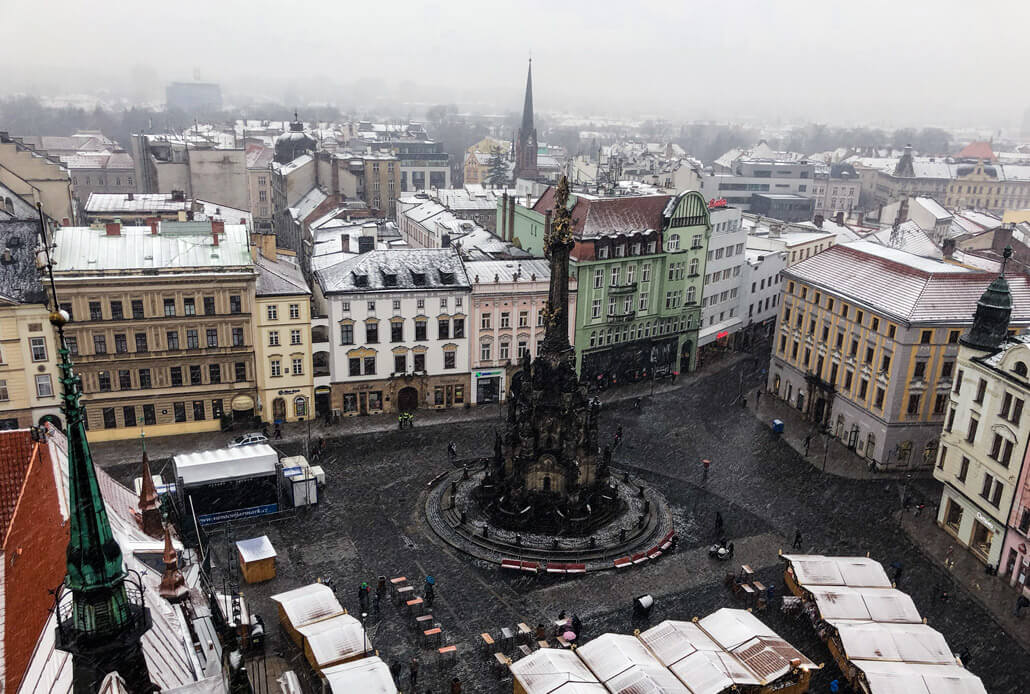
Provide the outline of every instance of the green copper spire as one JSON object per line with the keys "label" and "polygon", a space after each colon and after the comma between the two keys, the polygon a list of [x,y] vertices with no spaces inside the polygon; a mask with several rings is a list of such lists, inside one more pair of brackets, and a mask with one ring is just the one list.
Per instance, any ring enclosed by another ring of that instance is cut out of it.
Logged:
{"label": "green copper spire", "polygon": [[989,351],[998,349],[1007,336],[1012,307],[1012,298],[1010,289],[1005,276],[1005,268],[1012,253],[1011,247],[1005,247],[1003,254],[1003,259],[1000,274],[989,286],[978,301],[971,329],[961,337],[962,344],[972,348]]}

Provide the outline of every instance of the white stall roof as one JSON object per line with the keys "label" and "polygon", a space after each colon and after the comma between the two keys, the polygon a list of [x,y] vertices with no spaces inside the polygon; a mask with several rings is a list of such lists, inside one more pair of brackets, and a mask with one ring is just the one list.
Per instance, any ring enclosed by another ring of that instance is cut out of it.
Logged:
{"label": "white stall roof", "polygon": [[717,694],[734,685],[746,685],[757,686],[761,684],[748,670],[731,655],[721,650],[717,651],[698,651],[668,667],[694,694]]}
{"label": "white stall roof", "polygon": [[958,665],[937,665],[864,660],[852,662],[856,667],[864,672],[871,694],[986,694],[986,690],[980,678]]}
{"label": "white stall roof", "polygon": [[698,621],[698,626],[712,638],[715,642],[726,650],[730,651],[757,636],[764,636],[776,638],[777,634],[751,613],[745,610],[728,608],[722,608]]}
{"label": "white stall roof", "polygon": [[668,669],[658,664],[648,665],[637,664],[632,666],[627,670],[605,682],[605,687],[614,694],[691,694],[689,689]]}
{"label": "white stall roof", "polygon": [[662,665],[639,639],[629,635],[606,633],[584,644],[577,649],[576,653],[601,682],[607,683],[610,679],[636,665]]}
{"label": "white stall roof", "polygon": [[561,649],[541,649],[509,666],[514,678],[519,682],[527,694],[549,694],[553,692],[560,694],[599,694],[608,692],[594,675],[573,651]]}
{"label": "white stall roof", "polygon": [[397,694],[397,690],[388,667],[377,655],[359,660],[330,667],[322,670],[322,674],[329,686],[329,690],[334,694]]}
{"label": "white stall roof", "polygon": [[297,631],[303,636],[315,660],[319,667],[342,660],[350,659],[373,650],[371,644],[365,635],[361,623],[351,615],[343,614],[298,627]]}
{"label": "white stall roof", "polygon": [[829,620],[833,619],[901,623],[921,623],[922,619],[910,596],[895,589],[870,588],[830,587],[807,587],[815,600],[822,619]]}
{"label": "white stall roof", "polygon": [[722,649],[694,623],[674,620],[666,620],[640,634],[639,638],[656,656],[664,665],[669,666],[698,651],[717,651]]}
{"label": "white stall roof", "polygon": [[277,557],[277,553],[268,537],[264,535],[260,537],[237,541],[236,546],[243,561],[248,563]]}
{"label": "white stall roof", "polygon": [[280,604],[291,625],[295,628],[344,613],[343,609],[332,591],[328,586],[318,583],[314,583],[289,591],[271,596],[272,600]]}
{"label": "white stall roof", "polygon": [[177,475],[182,477],[184,485],[193,485],[230,480],[274,475],[278,456],[275,450],[267,444],[250,445],[177,455],[173,460]]}
{"label": "white stall roof", "polygon": [[901,661],[916,663],[955,664],[955,659],[942,633],[924,624],[912,624],[857,622],[829,620],[830,624],[837,629],[846,657],[850,659]]}
{"label": "white stall roof", "polygon": [[793,569],[797,582],[806,588],[814,585],[833,586],[868,587],[891,588],[892,584],[881,564],[867,557],[829,557],[821,555],[801,555],[787,554],[782,557],[788,561]]}

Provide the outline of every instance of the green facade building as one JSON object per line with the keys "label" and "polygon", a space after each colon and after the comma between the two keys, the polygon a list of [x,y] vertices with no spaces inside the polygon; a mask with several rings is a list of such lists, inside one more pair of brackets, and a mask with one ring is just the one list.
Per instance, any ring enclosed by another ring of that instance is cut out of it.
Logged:
{"label": "green facade building", "polygon": [[[707,246],[711,228],[706,200],[699,193],[692,191],[673,196],[600,197],[576,193],[570,197],[575,243],[572,253],[578,284],[575,321],[576,367],[583,382],[604,387],[689,371],[695,367]],[[529,208],[518,205],[504,213],[499,205],[497,227],[504,236],[536,255],[543,255],[543,239],[549,224],[555,196],[552,186]]]}

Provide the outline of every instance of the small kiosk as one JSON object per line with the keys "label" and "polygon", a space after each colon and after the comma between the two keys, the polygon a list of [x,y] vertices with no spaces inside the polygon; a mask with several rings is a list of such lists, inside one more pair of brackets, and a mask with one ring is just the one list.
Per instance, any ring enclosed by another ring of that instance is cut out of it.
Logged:
{"label": "small kiosk", "polygon": [[276,575],[276,569],[275,562],[277,554],[267,535],[255,538],[237,541],[236,545],[241,573],[247,583],[257,583],[273,579]]}
{"label": "small kiosk", "polygon": [[398,692],[388,667],[377,655],[367,658],[327,668],[321,672],[329,691],[333,694],[354,694],[358,692],[362,694],[397,694]]}

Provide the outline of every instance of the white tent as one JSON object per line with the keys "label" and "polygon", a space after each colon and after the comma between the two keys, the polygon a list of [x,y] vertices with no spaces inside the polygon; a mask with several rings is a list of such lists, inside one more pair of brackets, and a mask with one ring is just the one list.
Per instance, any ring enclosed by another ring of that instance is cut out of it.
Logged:
{"label": "white tent", "polygon": [[326,681],[332,694],[394,694],[398,692],[388,667],[378,656],[367,658],[327,668],[321,671]]}
{"label": "white tent", "polygon": [[179,455],[172,458],[177,476],[181,477],[185,486],[201,485],[207,483],[275,475],[279,455],[269,444],[255,444]]}
{"label": "white tent", "polygon": [[816,602],[821,618],[825,620],[838,619],[881,622],[910,623],[921,623],[922,619],[910,596],[904,592],[894,589],[871,588],[827,587],[812,586],[807,588]]}
{"label": "white tent", "polygon": [[345,614],[332,617],[296,628],[304,640],[305,652],[309,657],[312,667],[318,670],[344,662],[360,658],[366,653],[374,652],[361,624],[355,617]]}
{"label": "white tent", "polygon": [[509,666],[516,684],[514,691],[529,694],[607,694],[607,690],[573,651],[547,648],[539,650]]}
{"label": "white tent", "polygon": [[881,564],[874,560],[864,557],[829,557],[821,555],[804,555],[786,554],[781,557],[788,562],[794,573],[796,582],[807,588],[815,585],[830,586],[869,587],[891,588],[892,584]]}
{"label": "white tent", "polygon": [[852,662],[855,667],[862,671],[868,683],[871,694],[987,694],[981,679],[959,665],[937,665],[860,660]]}
{"label": "white tent", "polygon": [[943,635],[926,624],[911,624],[858,622],[830,620],[830,624],[837,630],[845,656],[850,659],[900,661],[915,663],[944,664],[955,664],[955,658]]}

